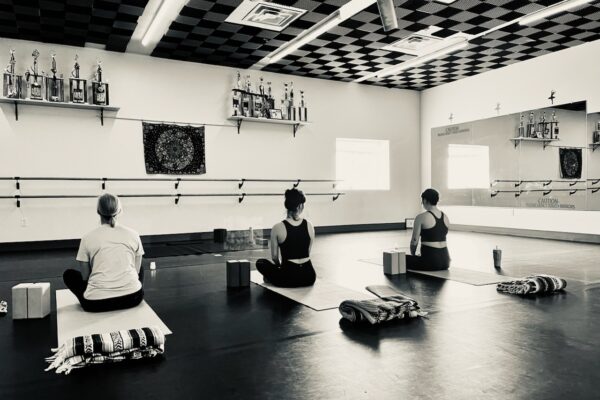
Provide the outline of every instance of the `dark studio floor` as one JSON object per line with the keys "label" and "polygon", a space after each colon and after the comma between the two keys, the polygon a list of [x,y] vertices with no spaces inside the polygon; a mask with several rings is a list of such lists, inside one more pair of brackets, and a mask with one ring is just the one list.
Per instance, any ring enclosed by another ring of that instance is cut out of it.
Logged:
{"label": "dark studio floor", "polygon": [[[356,289],[384,282],[417,299],[423,309],[431,312],[428,318],[377,326],[352,326],[341,321],[338,310],[315,311],[252,284],[250,289],[226,290],[224,259],[257,258],[267,254],[265,250],[226,253],[221,258],[211,254],[157,258],[158,270],[147,272],[145,282],[146,300],[175,334],[167,336],[166,355],[162,360],[86,368],[64,376],[46,372],[44,359],[56,344],[56,315],[53,295],[53,314],[44,320],[13,321],[10,314],[0,318],[0,399],[86,399],[414,399],[599,399],[600,359],[600,246],[484,234],[451,232],[448,239],[454,266],[492,272],[492,250],[497,244],[503,251],[503,273],[514,277],[542,271],[564,277],[568,282],[567,292],[542,298],[524,298],[496,293],[495,285],[475,286],[416,275],[389,279],[381,273],[381,267],[358,260],[381,257],[382,249],[408,245],[410,231],[318,235],[313,251],[313,261],[321,278]],[[65,288],[59,278],[63,268],[73,264],[74,253],[62,251],[0,255],[0,299],[10,300],[12,285],[28,280],[51,281],[53,290]]]}

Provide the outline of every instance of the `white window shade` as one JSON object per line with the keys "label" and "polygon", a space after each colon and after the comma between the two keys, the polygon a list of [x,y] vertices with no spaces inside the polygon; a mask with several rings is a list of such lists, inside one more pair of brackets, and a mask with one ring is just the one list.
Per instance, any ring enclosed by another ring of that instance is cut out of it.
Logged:
{"label": "white window shade", "polygon": [[484,189],[489,188],[489,146],[468,145],[450,144],[448,148],[448,189]]}
{"label": "white window shade", "polygon": [[384,140],[351,139],[341,138],[336,138],[336,179],[344,181],[340,183],[339,188],[345,190],[390,190],[389,154],[389,141]]}

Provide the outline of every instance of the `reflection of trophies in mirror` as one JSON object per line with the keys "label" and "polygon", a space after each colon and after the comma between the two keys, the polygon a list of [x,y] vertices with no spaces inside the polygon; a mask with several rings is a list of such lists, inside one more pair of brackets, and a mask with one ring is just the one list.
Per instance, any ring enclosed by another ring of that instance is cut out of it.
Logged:
{"label": "reflection of trophies in mirror", "polygon": [[533,138],[537,137],[535,130],[535,119],[533,111],[531,111],[529,115],[529,117],[527,125],[527,129],[526,131],[527,137]]}
{"label": "reflection of trophies in mirror", "polygon": [[261,100],[261,117],[265,118],[269,118],[269,101],[265,87],[263,82],[263,78],[261,76],[260,81],[259,89],[259,93]]}
{"label": "reflection of trophies in mirror", "polygon": [[243,92],[241,80],[241,76],[239,71],[237,71],[235,86],[232,92],[232,103],[231,116],[238,116],[242,115],[242,96]]}
{"label": "reflection of trophies in mirror", "polygon": [[103,81],[101,62],[102,61],[98,61],[95,76],[96,81],[92,81],[92,96],[93,104],[98,105],[109,105],[109,88],[108,83]]}
{"label": "reflection of trophies in mirror", "polygon": [[80,78],[80,66],[78,62],[78,54],[75,57],[75,63],[69,80],[70,86],[70,101],[74,103],[83,103],[87,102],[87,89],[86,80]]}
{"label": "reflection of trophies in mirror", "polygon": [[64,102],[64,81],[61,74],[61,76],[57,78],[56,54],[51,52],[52,61],[51,68],[52,76],[45,76],[46,84],[46,100],[54,102]]}
{"label": "reflection of trophies in mirror", "polygon": [[10,53],[11,57],[3,75],[3,96],[9,98],[21,98],[22,89],[22,78],[20,75],[16,75],[15,70],[16,61],[14,56],[15,50],[11,48]]}
{"label": "reflection of trophies in mirror", "polygon": [[43,82],[43,72],[40,74],[38,71],[38,62],[39,52],[36,48],[32,53],[33,61],[33,65],[26,71],[25,76],[27,82],[28,90],[28,98],[35,100],[43,100],[43,94],[42,90]]}
{"label": "reflection of trophies in mirror", "polygon": [[298,117],[299,121],[302,121],[307,122],[307,110],[305,101],[304,96],[304,91],[300,91],[301,96],[300,101],[300,105],[298,108]]}
{"label": "reflection of trophies in mirror", "polygon": [[518,129],[518,137],[525,137],[525,136],[524,117],[522,113],[520,115],[520,119]]}
{"label": "reflection of trophies in mirror", "polygon": [[553,111],[551,119],[550,135],[552,139],[558,139],[559,131],[559,122],[555,111]]}

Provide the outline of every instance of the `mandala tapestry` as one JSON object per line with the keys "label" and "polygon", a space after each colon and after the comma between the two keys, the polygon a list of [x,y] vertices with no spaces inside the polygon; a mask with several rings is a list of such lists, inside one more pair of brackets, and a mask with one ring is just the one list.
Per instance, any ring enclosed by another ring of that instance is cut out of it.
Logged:
{"label": "mandala tapestry", "polygon": [[204,127],[198,127],[147,123],[143,122],[143,129],[144,153],[146,172],[150,174],[202,174],[206,173]]}
{"label": "mandala tapestry", "polygon": [[582,171],[582,149],[570,148],[559,148],[561,178],[566,179],[580,179]]}

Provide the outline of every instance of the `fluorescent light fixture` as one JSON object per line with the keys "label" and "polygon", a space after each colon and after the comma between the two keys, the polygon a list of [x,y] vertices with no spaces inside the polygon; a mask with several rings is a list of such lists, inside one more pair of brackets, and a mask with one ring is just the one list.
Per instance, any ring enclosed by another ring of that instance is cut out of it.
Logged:
{"label": "fluorescent light fixture", "polygon": [[390,67],[375,74],[375,76],[380,78],[396,74],[404,70],[415,67],[424,63],[441,57],[465,48],[470,44],[467,39],[462,38],[460,41],[441,48],[429,54],[411,59],[396,66]]}
{"label": "fluorescent light fixture", "polygon": [[457,0],[434,0],[437,2],[446,4],[450,4],[456,1]]}
{"label": "fluorescent light fixture", "polygon": [[566,0],[561,2],[526,15],[519,20],[519,25],[528,25],[533,24],[537,22],[555,14],[560,13],[579,6],[592,2],[594,0]]}
{"label": "fluorescent light fixture", "polygon": [[336,26],[342,21],[340,17],[340,10],[335,10],[337,11],[317,23],[275,51],[268,57],[267,62],[269,64],[278,62],[279,60],[299,49],[299,48],[312,41],[324,33]]}
{"label": "fluorescent light fixture", "polygon": [[[142,46],[146,46],[150,43],[155,41],[161,38],[156,38],[163,34],[165,30],[165,20],[169,15],[173,15],[174,8],[178,6],[177,14],[183,5],[176,1],[172,1],[162,0],[162,1],[159,7],[147,29],[141,41]],[[171,22],[173,19],[171,17]]]}

